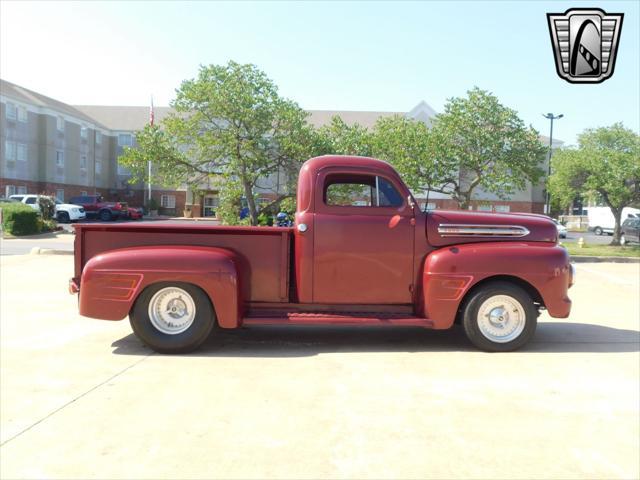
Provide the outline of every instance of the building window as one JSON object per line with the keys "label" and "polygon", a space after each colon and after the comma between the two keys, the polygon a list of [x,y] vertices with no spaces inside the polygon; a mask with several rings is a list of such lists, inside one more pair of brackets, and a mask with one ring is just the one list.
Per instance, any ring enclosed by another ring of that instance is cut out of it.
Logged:
{"label": "building window", "polygon": [[130,134],[119,134],[118,137],[118,145],[121,146],[132,146],[132,135]]}
{"label": "building window", "polygon": [[64,189],[56,189],[56,199],[59,201],[64,202]]}
{"label": "building window", "polygon": [[117,171],[118,175],[129,175],[130,173],[130,171],[124,166],[118,162],[117,167]]}
{"label": "building window", "polygon": [[96,131],[95,134],[95,143],[99,145],[102,143],[102,134],[100,131]]}
{"label": "building window", "polygon": [[14,120],[17,118],[17,114],[16,105],[10,102],[6,102],[6,110],[5,114],[7,119]]}
{"label": "building window", "polygon": [[20,161],[26,161],[27,159],[27,146],[28,145],[19,143],[18,145],[17,143],[17,160]]}
{"label": "building window", "polygon": [[9,197],[16,194],[16,187],[13,185],[6,185],[5,188],[5,196],[8,197]]}
{"label": "building window", "polygon": [[62,151],[57,151],[56,154],[56,166],[59,168],[64,168],[65,161],[64,160],[64,152]]}
{"label": "building window", "polygon": [[63,132],[64,132],[65,128],[65,121],[63,117],[62,116],[58,116],[56,121],[57,129],[58,131]]}
{"label": "building window", "polygon": [[477,211],[482,211],[489,212],[493,211],[493,209],[492,205],[491,205],[482,204],[477,206]]}
{"label": "building window", "polygon": [[86,170],[87,166],[87,156],[85,155],[81,155],[80,158],[80,168]]}
{"label": "building window", "polygon": [[7,161],[14,161],[16,158],[16,143],[14,142],[9,141],[5,141],[5,157]]}
{"label": "building window", "polygon": [[506,213],[510,212],[510,206],[508,205],[496,205],[495,207],[495,211],[497,212]]}
{"label": "building window", "polygon": [[80,194],[80,196],[87,196],[88,194],[88,192],[86,191],[81,191]]}
{"label": "building window", "polygon": [[80,135],[82,139],[86,139],[88,135],[88,130],[87,126],[83,125],[80,130]]}
{"label": "building window", "polygon": [[18,121],[25,123],[28,121],[28,116],[26,107],[22,106],[18,106],[17,109],[17,113]]}
{"label": "building window", "polygon": [[17,189],[17,194],[26,195],[27,193],[27,187],[25,186],[18,186]]}
{"label": "building window", "polygon": [[176,202],[176,197],[173,195],[161,195],[161,207],[164,208],[175,208]]}
{"label": "building window", "polygon": [[102,171],[102,164],[101,160],[97,160],[96,158],[95,165],[95,172],[96,174],[100,174]]}

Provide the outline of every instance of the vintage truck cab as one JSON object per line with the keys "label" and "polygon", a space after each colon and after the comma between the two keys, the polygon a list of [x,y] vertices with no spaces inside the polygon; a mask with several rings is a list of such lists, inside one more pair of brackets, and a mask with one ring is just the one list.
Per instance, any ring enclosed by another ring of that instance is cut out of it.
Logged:
{"label": "vintage truck cab", "polygon": [[187,352],[200,346],[216,328],[236,328],[270,324],[415,326],[443,330],[460,322],[471,342],[486,351],[505,351],[520,348],[533,337],[540,309],[546,309],[552,317],[567,318],[571,305],[567,292],[573,281],[573,270],[565,249],[557,245],[557,230],[550,218],[532,214],[506,214],[453,211],[422,212],[400,176],[388,163],[370,158],[346,156],[322,156],[307,161],[300,170],[297,194],[297,208],[294,227],[235,227],[161,223],[129,225],[76,225],[75,270],[69,289],[80,294],[79,313],[89,317],[119,321],[129,315],[133,330],[144,343],[163,353]]}

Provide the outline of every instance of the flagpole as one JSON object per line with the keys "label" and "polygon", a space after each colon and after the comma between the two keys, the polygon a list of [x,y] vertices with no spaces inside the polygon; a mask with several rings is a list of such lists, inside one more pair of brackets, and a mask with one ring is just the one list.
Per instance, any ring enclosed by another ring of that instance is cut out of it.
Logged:
{"label": "flagpole", "polygon": [[[147,203],[149,206],[151,199],[151,193],[152,189],[151,182],[151,162],[149,159],[148,164],[148,203]],[[154,113],[153,100],[153,96],[151,96],[150,117],[150,125],[153,126],[154,124]]]}

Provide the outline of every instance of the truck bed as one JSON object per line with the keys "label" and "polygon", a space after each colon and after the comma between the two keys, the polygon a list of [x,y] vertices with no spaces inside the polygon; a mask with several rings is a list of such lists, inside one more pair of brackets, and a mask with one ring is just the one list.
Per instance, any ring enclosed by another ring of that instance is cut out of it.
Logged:
{"label": "truck bed", "polygon": [[292,229],[280,227],[237,227],[215,226],[187,223],[183,225],[161,222],[150,224],[83,224],[75,225],[76,234],[75,245],[75,277],[79,279],[86,262],[95,256],[107,251],[132,247],[165,245],[204,246],[225,248],[235,252],[244,264],[237,266],[244,276],[241,283],[244,298],[252,302],[289,302],[290,250]]}

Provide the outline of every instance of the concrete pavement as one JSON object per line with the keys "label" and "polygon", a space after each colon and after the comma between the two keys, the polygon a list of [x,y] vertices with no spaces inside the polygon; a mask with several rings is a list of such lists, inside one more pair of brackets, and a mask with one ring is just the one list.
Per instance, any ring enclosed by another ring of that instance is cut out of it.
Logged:
{"label": "concrete pavement", "polygon": [[578,265],[577,285],[571,291],[575,307],[570,319],[554,321],[543,313],[534,342],[521,352],[488,355],[471,348],[460,329],[438,332],[412,329],[304,328],[263,328],[214,336],[198,353],[182,356],[154,355],[133,337],[128,323],[85,319],[77,315],[76,297],[66,293],[66,281],[72,274],[72,256],[13,256],[0,259],[1,304],[0,311],[0,478],[615,478],[640,477],[640,385],[639,264]]}
{"label": "concrete pavement", "polygon": [[580,238],[583,238],[586,244],[593,245],[606,245],[610,244],[612,240],[612,236],[605,234],[599,236],[592,232],[567,232],[567,238],[559,240],[563,243],[577,243]]}

